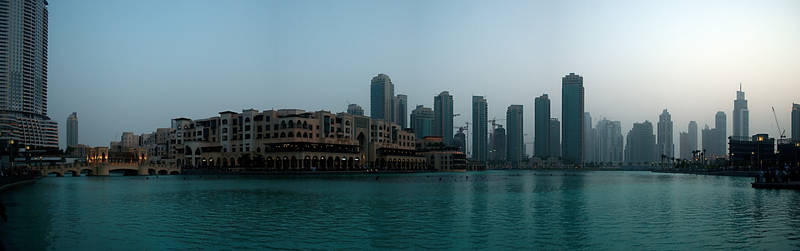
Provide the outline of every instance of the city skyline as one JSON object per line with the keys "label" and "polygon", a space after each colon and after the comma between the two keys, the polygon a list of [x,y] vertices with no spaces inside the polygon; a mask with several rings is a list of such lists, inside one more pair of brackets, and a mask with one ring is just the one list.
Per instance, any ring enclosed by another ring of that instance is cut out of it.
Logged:
{"label": "city skyline", "polygon": [[[218,6],[202,1],[191,4],[166,3],[163,10],[153,10],[114,3],[88,1],[69,4],[50,2],[51,15],[50,34],[50,54],[49,117],[59,122],[60,144],[66,146],[65,119],[72,112],[81,113],[81,142],[88,145],[105,145],[126,130],[141,133],[165,126],[174,117],[212,117],[216,111],[249,109],[296,108],[311,110],[345,111],[348,101],[369,110],[369,92],[364,90],[365,82],[380,72],[391,76],[398,92],[408,95],[408,105],[434,107],[429,97],[447,89],[454,97],[454,113],[463,115],[454,119],[454,127],[470,121],[472,95],[480,95],[491,101],[487,117],[502,117],[508,104],[526,105],[524,118],[533,119],[533,99],[546,92],[551,95],[552,117],[562,118],[559,77],[572,71],[585,77],[586,109],[594,118],[621,121],[622,131],[627,132],[635,121],[656,121],[660,110],[671,110],[676,132],[685,131],[688,121],[712,125],[715,111],[732,112],[732,100],[741,81],[747,91],[751,133],[777,134],[770,108],[774,105],[782,128],[789,127],[792,96],[784,94],[799,92],[791,70],[800,67],[795,59],[800,52],[793,44],[800,42],[797,2],[724,4],[673,2],[657,6],[651,3],[613,2],[604,7],[594,3],[510,3],[506,6],[481,6],[474,2],[459,4],[451,11],[447,3],[364,3],[358,8],[347,5],[333,6],[321,4],[304,7],[303,3],[246,3],[230,6]],[[225,18],[240,14],[250,18],[263,9],[286,14],[272,15],[276,27],[294,27],[297,32],[291,34],[272,26],[245,33],[243,28],[253,26],[236,17],[209,27],[203,25],[211,20],[196,18],[212,9]],[[347,14],[388,7],[387,15],[394,17],[420,17],[410,21],[381,21],[364,25],[361,18],[334,19]],[[549,24],[547,11],[571,8],[586,17]],[[358,34],[382,26],[393,29],[396,34],[386,38]],[[236,27],[211,40],[201,27],[219,30],[223,26]],[[392,42],[404,34],[415,38],[441,29],[450,30],[431,37]],[[589,35],[600,40],[588,46],[569,42]],[[283,37],[280,41],[256,47],[255,43],[266,40],[271,34]],[[318,43],[315,38],[328,35],[331,29],[345,34]],[[533,141],[533,123],[525,123],[526,142]],[[642,15],[613,10],[622,5],[640,10]],[[505,16],[490,22],[475,17],[496,15],[507,11]],[[711,6],[724,9],[709,16],[702,10]],[[196,99],[171,101],[176,92]],[[192,46],[175,47],[187,38],[198,42]],[[134,22],[150,16],[158,17],[159,22]],[[112,12],[127,13],[107,23]],[[534,16],[514,9],[538,9]],[[615,55],[636,55],[621,61]],[[662,28],[659,34],[650,33],[650,28]],[[465,42],[450,47],[455,38]],[[629,94],[620,103],[618,93]],[[165,14],[176,11],[182,19]],[[317,48],[310,55],[302,48]],[[608,67],[625,67],[622,73]],[[453,22],[444,22],[444,17],[455,18]],[[538,39],[543,43],[521,43]],[[548,29],[539,29],[541,20]],[[640,24],[628,24],[635,19]]]}

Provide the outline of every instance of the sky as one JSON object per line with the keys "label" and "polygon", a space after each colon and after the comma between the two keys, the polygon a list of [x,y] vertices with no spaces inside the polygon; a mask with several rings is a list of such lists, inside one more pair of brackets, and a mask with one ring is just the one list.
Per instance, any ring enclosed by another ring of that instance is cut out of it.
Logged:
{"label": "sky", "polygon": [[700,128],[712,124],[716,111],[726,111],[730,134],[735,93],[741,82],[750,106],[750,133],[778,133],[770,106],[775,106],[781,128],[789,128],[791,104],[800,102],[800,1],[348,1],[250,1],[52,0],[49,7],[49,116],[59,122],[61,147],[66,143],[66,117],[72,112],[78,112],[80,144],[105,147],[125,130],[144,134],[169,125],[175,117],[206,118],[227,110],[296,108],[308,110],[345,111],[348,103],[359,104],[369,113],[369,82],[379,72],[391,76],[397,94],[408,94],[409,112],[417,105],[433,106],[433,96],[445,90],[454,95],[455,126],[471,121],[471,95],[485,95],[489,105],[489,118],[503,119],[508,105],[524,104],[526,142],[533,142],[533,99],[546,92],[551,98],[552,117],[561,118],[561,77],[572,72],[584,76],[585,110],[591,113],[594,123],[603,118],[621,121],[624,136],[635,122],[647,120],[655,123],[664,108],[670,112],[674,121],[675,151],[679,151],[678,133],[687,130],[689,120],[697,121]]}

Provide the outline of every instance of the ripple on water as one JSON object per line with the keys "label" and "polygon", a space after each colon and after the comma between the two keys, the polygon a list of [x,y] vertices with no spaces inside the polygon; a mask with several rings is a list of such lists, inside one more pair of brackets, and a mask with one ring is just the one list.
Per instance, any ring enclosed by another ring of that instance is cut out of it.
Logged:
{"label": "ripple on water", "polygon": [[746,178],[624,172],[491,171],[465,174],[430,174],[382,175],[378,181],[371,175],[296,177],[223,177],[219,178],[167,176],[146,180],[138,177],[84,178],[45,178],[36,184],[4,193],[3,201],[11,218],[0,230],[11,249],[193,249],[497,249],[528,249],[532,247],[549,249],[799,249],[800,242],[800,193],[793,191],[766,191],[750,189]]}

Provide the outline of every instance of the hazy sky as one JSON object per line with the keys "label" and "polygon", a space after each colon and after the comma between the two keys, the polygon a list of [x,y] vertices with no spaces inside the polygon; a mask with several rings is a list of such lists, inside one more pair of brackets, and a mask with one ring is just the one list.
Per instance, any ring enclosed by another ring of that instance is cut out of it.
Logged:
{"label": "hazy sky", "polygon": [[61,145],[66,144],[66,118],[70,112],[78,112],[81,144],[104,145],[119,138],[122,131],[150,132],[159,127],[169,127],[172,117],[207,118],[225,110],[297,108],[309,110],[345,111],[347,103],[357,103],[369,112],[369,83],[374,74],[385,73],[391,77],[397,94],[408,94],[409,113],[418,103],[432,108],[433,96],[447,89],[454,97],[457,126],[471,120],[471,95],[485,95],[489,104],[489,117],[503,118],[509,104],[524,104],[526,142],[533,142],[533,101],[539,94],[550,93],[554,117],[561,118],[561,76],[573,72],[584,76],[586,111],[591,113],[595,122],[603,117],[622,121],[624,135],[635,121],[656,121],[663,108],[670,110],[675,126],[675,149],[678,153],[678,132],[686,130],[689,121],[712,125],[715,111],[726,111],[730,134],[733,102],[740,81],[749,101],[751,133],[777,134],[770,106],[775,106],[782,128],[789,128],[791,102],[800,102],[800,1],[365,1],[174,1],[52,0],[49,7],[49,115],[60,123]]}

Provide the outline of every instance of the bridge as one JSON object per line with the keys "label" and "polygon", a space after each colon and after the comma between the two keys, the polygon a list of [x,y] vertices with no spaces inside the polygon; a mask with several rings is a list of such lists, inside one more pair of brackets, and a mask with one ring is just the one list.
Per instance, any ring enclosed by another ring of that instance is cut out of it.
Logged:
{"label": "bridge", "polygon": [[89,163],[91,164],[79,163],[51,166],[43,166],[39,168],[42,176],[49,176],[50,174],[54,174],[59,177],[62,177],[69,172],[73,176],[80,176],[81,173],[85,173],[88,176],[109,176],[111,172],[120,171],[125,172],[125,175],[175,175],[181,173],[181,168],[174,165],[142,163],[114,163],[105,162],[101,163]]}

